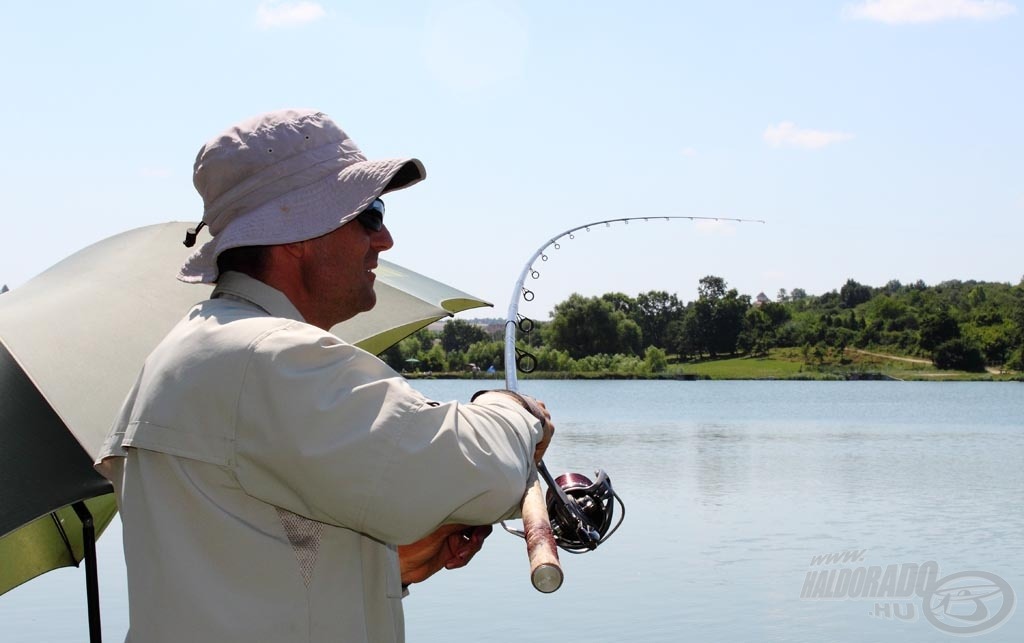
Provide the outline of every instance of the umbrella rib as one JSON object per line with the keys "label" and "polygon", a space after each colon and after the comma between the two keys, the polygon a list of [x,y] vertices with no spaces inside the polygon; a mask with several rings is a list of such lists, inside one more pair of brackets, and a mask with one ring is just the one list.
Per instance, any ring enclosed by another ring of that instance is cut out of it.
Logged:
{"label": "umbrella rib", "polygon": [[51,512],[49,515],[53,522],[67,550],[71,560],[75,560],[72,545],[71,545],[64,528],[57,516],[56,512]]}

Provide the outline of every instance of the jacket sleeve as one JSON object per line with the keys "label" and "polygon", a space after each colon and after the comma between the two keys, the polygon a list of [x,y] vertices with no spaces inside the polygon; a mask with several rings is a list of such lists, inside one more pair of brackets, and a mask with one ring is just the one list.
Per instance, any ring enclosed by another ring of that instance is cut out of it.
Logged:
{"label": "jacket sleeve", "polygon": [[411,388],[404,379],[372,355],[306,325],[268,334],[255,345],[246,368],[237,407],[234,468],[240,485],[249,495],[312,519],[351,529],[391,544],[412,543],[445,523],[490,524],[515,513],[533,469],[533,452],[542,432],[540,422],[510,398],[490,394],[471,404],[432,402]]}

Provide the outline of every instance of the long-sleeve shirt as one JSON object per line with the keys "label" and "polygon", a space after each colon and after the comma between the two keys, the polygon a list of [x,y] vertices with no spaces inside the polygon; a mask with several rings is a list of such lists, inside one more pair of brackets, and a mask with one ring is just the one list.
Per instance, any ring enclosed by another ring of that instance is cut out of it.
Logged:
{"label": "long-sleeve shirt", "polygon": [[304,641],[403,641],[401,585],[396,546],[416,541],[445,523],[490,524],[515,513],[533,469],[533,451],[542,434],[541,423],[510,397],[496,393],[480,396],[473,404],[439,403],[426,398],[377,358],[308,323],[281,292],[243,274],[223,274],[211,298],[195,306],[150,355],[97,460],[98,468],[114,482],[122,517],[130,606],[129,641]]}

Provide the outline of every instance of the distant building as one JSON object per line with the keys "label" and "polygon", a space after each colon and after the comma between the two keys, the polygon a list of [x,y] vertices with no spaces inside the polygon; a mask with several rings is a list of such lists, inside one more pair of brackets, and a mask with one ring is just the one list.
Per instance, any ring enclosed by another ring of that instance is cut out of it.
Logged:
{"label": "distant building", "polygon": [[771,303],[771,300],[763,292],[759,292],[752,304],[754,307],[759,307],[767,303]]}

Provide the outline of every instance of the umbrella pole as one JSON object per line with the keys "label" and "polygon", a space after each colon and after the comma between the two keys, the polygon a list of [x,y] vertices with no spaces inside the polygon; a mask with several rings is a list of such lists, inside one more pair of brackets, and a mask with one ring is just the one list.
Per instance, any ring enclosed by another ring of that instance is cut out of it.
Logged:
{"label": "umbrella pole", "polygon": [[100,621],[98,580],[95,541],[95,530],[92,515],[82,500],[72,505],[82,524],[84,556],[85,564],[88,613],[90,636],[90,643],[100,643],[102,639]]}

